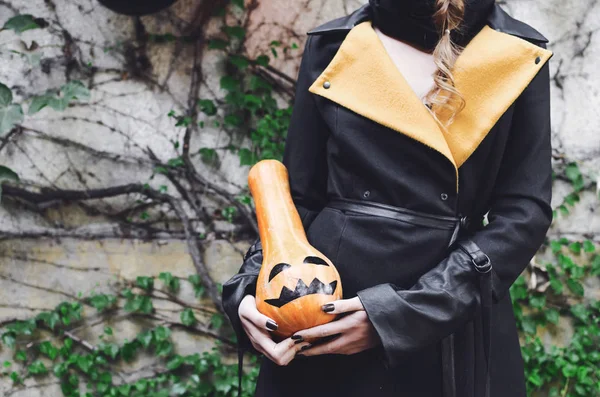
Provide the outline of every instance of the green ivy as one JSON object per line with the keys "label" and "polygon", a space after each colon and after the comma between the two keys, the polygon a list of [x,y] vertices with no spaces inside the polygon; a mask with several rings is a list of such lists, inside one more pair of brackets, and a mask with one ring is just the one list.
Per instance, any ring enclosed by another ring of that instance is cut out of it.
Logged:
{"label": "green ivy", "polygon": [[[28,378],[54,377],[59,381],[63,397],[159,397],[175,396],[192,397],[237,397],[237,365],[224,362],[224,347],[218,339],[212,350],[183,356],[176,351],[170,327],[161,325],[140,331],[133,339],[117,344],[115,332],[111,327],[105,326],[98,338],[101,342],[95,347],[69,333],[84,324],[85,305],[89,305],[102,313],[124,301],[125,310],[132,313],[149,314],[155,312],[149,293],[155,289],[153,276],[138,276],[133,285],[142,292],[136,294],[130,289],[125,289],[120,297],[112,295],[92,294],[81,301],[60,303],[53,311],[43,312],[33,318],[14,322],[5,326],[0,339],[3,345],[14,351],[12,361],[5,361],[0,372],[0,379],[7,376],[17,388]],[[123,382],[119,375],[121,365],[136,360],[141,354],[154,356],[155,375],[130,382]],[[257,357],[252,356],[249,361],[251,369],[243,374],[243,397],[252,396],[258,372]],[[181,325],[188,327],[194,327],[199,321],[191,308],[185,308],[180,312]],[[164,272],[158,277],[171,292],[179,291],[180,281],[170,273]],[[224,319],[222,315],[214,314],[209,325],[216,330],[221,329]],[[196,290],[199,285],[198,275],[191,275],[188,280]],[[54,337],[47,339],[48,332]],[[84,334],[89,338],[90,332]]]}

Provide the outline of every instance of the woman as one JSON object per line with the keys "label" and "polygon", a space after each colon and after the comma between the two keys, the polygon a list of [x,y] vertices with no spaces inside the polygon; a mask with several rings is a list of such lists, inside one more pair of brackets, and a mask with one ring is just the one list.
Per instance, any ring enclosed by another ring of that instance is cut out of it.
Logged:
{"label": "woman", "polygon": [[[326,313],[345,315],[325,325],[302,331],[277,344],[268,335],[278,324],[257,311],[253,296],[262,258],[260,240],[249,249],[239,272],[223,288],[223,305],[236,331],[240,346],[264,353],[256,396],[367,396],[522,397],[526,395],[522,359],[508,290],[543,242],[552,219],[549,66],[545,37],[524,23],[512,18],[491,0],[372,0],[349,15],[329,21],[309,32],[299,73],[296,97],[283,160],[288,169],[292,194],[310,243],[335,263],[341,277],[345,298],[323,308]],[[323,342],[310,347],[304,340],[312,336],[324,337]]]}

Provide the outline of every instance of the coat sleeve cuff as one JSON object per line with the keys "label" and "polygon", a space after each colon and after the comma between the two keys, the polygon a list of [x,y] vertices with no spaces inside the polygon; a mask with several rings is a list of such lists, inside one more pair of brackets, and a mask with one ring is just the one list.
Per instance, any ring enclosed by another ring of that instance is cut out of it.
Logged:
{"label": "coat sleeve cuff", "polygon": [[397,366],[398,362],[394,341],[398,332],[397,326],[400,319],[395,319],[394,324],[390,323],[389,308],[388,303],[397,300],[397,295],[396,291],[390,283],[377,285],[360,291],[357,294],[362,303],[368,317],[380,338],[383,351],[384,364],[386,368],[391,368]]}
{"label": "coat sleeve cuff", "polygon": [[242,325],[238,313],[239,306],[243,298],[247,295],[255,295],[257,275],[247,274],[234,276],[227,284],[223,286],[223,296],[224,294],[223,304],[224,310],[229,319],[237,339],[238,347],[248,350],[253,350],[253,346]]}

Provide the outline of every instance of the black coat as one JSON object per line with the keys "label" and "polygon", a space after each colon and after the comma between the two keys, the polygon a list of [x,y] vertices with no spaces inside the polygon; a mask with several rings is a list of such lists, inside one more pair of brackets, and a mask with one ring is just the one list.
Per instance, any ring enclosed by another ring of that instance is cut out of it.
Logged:
{"label": "black coat", "polygon": [[[263,358],[256,395],[272,397],[309,396],[433,396],[484,397],[486,368],[480,275],[467,254],[452,242],[453,230],[331,208],[327,202],[335,197],[370,203],[377,203],[445,217],[480,218],[487,213],[485,228],[479,222],[460,238],[489,257],[493,307],[491,321],[492,348],[490,374],[491,397],[522,397],[526,395],[522,358],[508,289],[542,244],[552,219],[551,186],[550,90],[547,40],[530,26],[509,16],[496,4],[486,26],[473,38],[459,57],[455,67],[456,86],[468,103],[445,135],[395,67],[370,24],[370,11],[368,3],[345,17],[334,19],[310,31],[300,67],[295,102],[283,160],[288,169],[292,195],[311,244],[334,262],[340,274],[345,298],[359,297],[383,344],[379,347],[351,356],[327,355],[295,359],[283,368]],[[239,302],[246,293],[253,293],[262,257],[259,240],[247,253],[242,268],[223,288],[224,306],[243,347],[252,348],[236,314]]]}

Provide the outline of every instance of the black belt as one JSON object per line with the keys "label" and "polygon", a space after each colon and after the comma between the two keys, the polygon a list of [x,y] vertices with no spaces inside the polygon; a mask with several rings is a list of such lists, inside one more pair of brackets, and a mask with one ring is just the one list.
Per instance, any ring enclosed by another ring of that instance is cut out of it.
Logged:
{"label": "black belt", "polygon": [[[375,202],[357,200],[342,198],[333,198],[325,206],[341,210],[398,220],[419,226],[429,227],[453,231],[448,247],[454,244],[460,234],[469,234],[483,228],[483,216],[476,217],[477,221],[473,222],[473,217],[461,215],[457,217],[438,215],[416,211]],[[470,256],[475,269],[480,275],[480,286],[482,313],[482,320],[484,339],[484,352],[486,360],[485,379],[485,397],[490,396],[490,375],[491,325],[492,297],[491,272],[491,263],[489,258],[469,239],[459,241],[459,248]],[[455,374],[454,361],[454,345],[453,334],[442,340],[442,353],[445,364],[443,369],[444,375],[444,397],[457,397],[454,385]]]}
{"label": "black belt", "polygon": [[326,206],[344,211],[348,211],[398,220],[415,225],[440,229],[450,230],[454,230],[448,246],[452,245],[458,237],[459,233],[468,232],[472,232],[482,225],[482,217],[479,218],[479,222],[473,222],[471,216],[448,216],[432,214],[389,205],[375,202],[357,200],[342,198],[334,198],[329,201]]}

